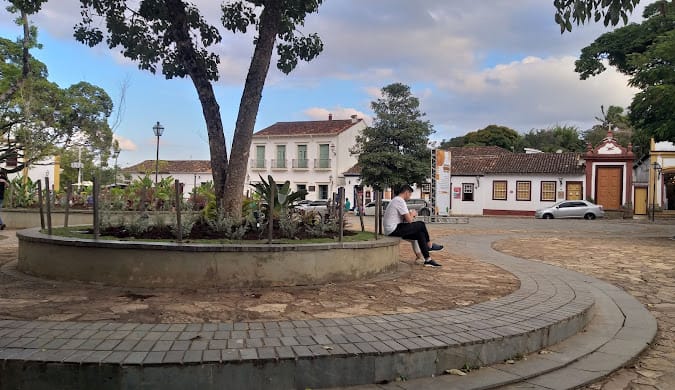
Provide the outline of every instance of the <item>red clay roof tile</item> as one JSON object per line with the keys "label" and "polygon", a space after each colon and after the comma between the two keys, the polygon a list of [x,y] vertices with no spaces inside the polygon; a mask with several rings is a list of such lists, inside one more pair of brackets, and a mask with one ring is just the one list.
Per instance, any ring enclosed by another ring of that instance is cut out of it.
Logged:
{"label": "red clay roof tile", "polygon": [[[311,121],[283,122],[278,122],[253,134],[253,137],[274,136],[286,136],[309,135],[336,135],[350,128],[355,124],[350,120],[333,120]],[[357,123],[363,119],[357,119]]]}

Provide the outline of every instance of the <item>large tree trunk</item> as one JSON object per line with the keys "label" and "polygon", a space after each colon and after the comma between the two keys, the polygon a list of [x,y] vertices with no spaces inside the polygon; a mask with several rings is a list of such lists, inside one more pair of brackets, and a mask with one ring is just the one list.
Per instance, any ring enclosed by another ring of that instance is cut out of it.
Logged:
{"label": "large tree trunk", "polygon": [[266,78],[271,60],[272,51],[281,23],[282,1],[276,0],[265,1],[265,6],[260,16],[259,35],[257,39],[253,57],[250,65],[240,103],[233,141],[231,159],[229,163],[225,184],[225,192],[227,196],[224,203],[224,208],[230,216],[241,217],[243,195],[250,149],[252,141],[252,136]]}
{"label": "large tree trunk", "polygon": [[219,105],[214,94],[212,86],[208,80],[204,78],[197,78],[190,75],[199,96],[207,128],[209,144],[211,167],[214,184],[214,188],[217,205],[222,205],[225,198],[225,190],[226,174],[228,167],[227,151]]}
{"label": "large tree trunk", "polygon": [[214,183],[214,187],[217,204],[221,205],[224,200],[226,175],[228,164],[227,151],[219,105],[217,101],[205,67],[197,59],[196,50],[192,42],[186,18],[185,5],[181,0],[167,0],[167,6],[175,28],[170,30],[174,37],[179,54],[179,59],[186,69],[198,94],[206,124],[209,141],[211,167]]}

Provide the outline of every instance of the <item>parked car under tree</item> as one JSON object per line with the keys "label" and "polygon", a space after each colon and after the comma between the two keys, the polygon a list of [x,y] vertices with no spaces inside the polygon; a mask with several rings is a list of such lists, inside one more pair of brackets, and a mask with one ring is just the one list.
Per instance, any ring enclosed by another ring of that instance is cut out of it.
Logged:
{"label": "parked car under tree", "polygon": [[[416,210],[419,216],[431,216],[431,210],[428,206],[428,204],[425,200],[421,199],[410,199],[405,202],[409,210]],[[375,216],[375,210],[376,202],[372,201],[367,204],[364,209],[364,216]],[[385,199],[386,200],[382,200],[382,207],[383,213],[390,201]]]}

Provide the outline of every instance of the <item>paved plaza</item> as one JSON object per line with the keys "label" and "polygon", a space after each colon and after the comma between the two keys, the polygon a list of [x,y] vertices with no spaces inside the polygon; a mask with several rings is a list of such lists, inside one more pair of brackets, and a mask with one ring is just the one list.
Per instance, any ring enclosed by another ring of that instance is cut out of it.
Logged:
{"label": "paved plaza", "polygon": [[[398,362],[414,376],[429,376],[425,379],[410,379],[402,375],[395,381],[360,388],[477,388],[521,381],[513,388],[565,388],[567,382],[554,373],[566,370],[602,378],[605,368],[588,370],[600,356],[611,356],[619,368],[629,362],[628,367],[588,385],[592,389],[672,388],[675,384],[675,270],[675,224],[614,220],[590,221],[541,221],[524,218],[471,218],[469,225],[431,225],[431,233],[448,248],[439,259],[453,279],[433,281],[463,285],[465,275],[470,278],[474,268],[499,267],[517,276],[521,287],[513,293],[511,274],[504,275],[501,295],[483,296],[482,303],[461,306],[465,302],[478,302],[470,283],[459,290],[466,290],[465,301],[459,293],[453,296],[453,309],[395,313],[326,316],[314,319],[237,321],[206,323],[140,323],[95,319],[91,322],[62,320],[38,321],[7,319],[0,323],[0,358],[97,364],[108,363],[150,368],[165,363],[188,364],[292,358],[301,361],[309,356],[317,364],[325,357],[369,356],[405,353],[406,358]],[[481,369],[475,363],[467,376],[444,375],[430,378],[434,371],[430,366],[443,356],[433,349],[465,346],[478,336],[485,342],[478,361],[513,362]],[[531,344],[569,336],[575,325],[593,317],[597,320],[584,331],[585,343],[571,340],[532,356],[509,356],[509,343],[526,332]],[[649,313],[623,290],[640,300],[658,321],[659,329],[653,344],[633,363],[631,355],[643,349],[650,332]],[[406,263],[413,274],[427,272],[425,268]],[[12,239],[8,238],[2,249],[11,254]],[[581,343],[587,350],[594,340],[604,343],[582,353]],[[302,382],[295,382],[283,382],[278,388],[290,388]],[[3,311],[10,299],[3,297],[0,306]],[[616,333],[609,336],[606,328],[616,326]],[[433,294],[433,285],[426,284],[424,290]],[[338,368],[326,366],[325,376]],[[536,333],[546,325],[547,335]],[[539,374],[525,373],[539,367]],[[575,358],[564,357],[573,353],[581,353]],[[14,272],[7,265],[2,271]]]}

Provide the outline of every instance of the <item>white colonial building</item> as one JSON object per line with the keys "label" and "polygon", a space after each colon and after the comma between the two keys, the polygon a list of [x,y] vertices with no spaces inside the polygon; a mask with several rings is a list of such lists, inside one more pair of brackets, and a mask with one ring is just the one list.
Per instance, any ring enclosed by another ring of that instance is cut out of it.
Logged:
{"label": "white colonial building", "polygon": [[[347,173],[357,162],[357,156],[351,154],[350,149],[354,146],[356,138],[366,126],[363,120],[354,116],[346,120],[334,120],[330,114],[328,120],[316,121],[278,122],[253,134],[247,174],[247,183],[259,183],[261,175],[266,181],[269,174],[278,182],[290,181],[292,190],[305,189],[308,193],[306,198],[312,200],[328,199],[340,187],[345,187],[346,196],[350,199],[359,181]],[[252,187],[248,186],[244,191],[250,193]]]}
{"label": "white colonial building", "polygon": [[155,160],[146,160],[142,162],[125,168],[121,170],[123,174],[129,175],[131,181],[148,176],[154,181],[156,165],[158,166],[157,179],[161,180],[168,177],[179,180],[183,185],[183,193],[185,197],[192,192],[195,187],[199,187],[203,183],[213,181],[210,160],[160,160],[158,165]]}
{"label": "white colonial building", "polygon": [[451,158],[450,215],[533,215],[536,209],[549,206],[561,200],[585,199],[583,186],[585,178],[583,160],[580,153],[536,153],[532,154],[514,153],[498,147],[477,147],[473,148],[450,148]]}

